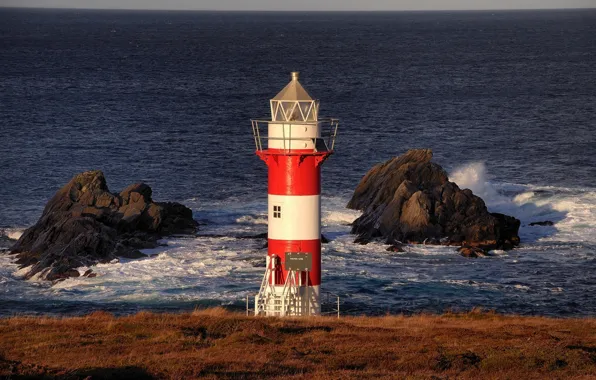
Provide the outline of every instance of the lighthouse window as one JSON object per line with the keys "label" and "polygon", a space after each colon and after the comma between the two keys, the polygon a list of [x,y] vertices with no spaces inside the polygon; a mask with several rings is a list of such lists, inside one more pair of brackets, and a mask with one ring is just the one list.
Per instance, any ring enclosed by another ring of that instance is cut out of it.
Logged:
{"label": "lighthouse window", "polygon": [[281,218],[281,206],[273,206],[273,217],[276,218]]}

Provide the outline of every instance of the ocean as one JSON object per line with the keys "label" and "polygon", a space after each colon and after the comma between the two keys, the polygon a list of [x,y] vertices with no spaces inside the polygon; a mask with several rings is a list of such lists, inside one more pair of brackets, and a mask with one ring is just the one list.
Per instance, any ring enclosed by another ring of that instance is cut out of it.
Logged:
{"label": "ocean", "polygon": [[[323,234],[332,241],[323,246],[323,291],[330,303],[339,295],[343,314],[369,314],[465,311],[475,307],[521,315],[596,316],[596,38],[596,10],[490,12],[269,13],[167,12],[0,9],[0,230],[13,239],[37,221],[48,199],[75,174],[90,169],[103,169],[112,192],[140,180],[152,186],[156,201],[178,201],[190,207],[202,225],[198,236],[165,238],[167,246],[145,252],[157,256],[95,266],[96,278],[73,278],[56,284],[23,280],[12,256],[0,255],[0,314],[78,315],[100,309],[123,315],[141,310],[178,311],[217,305],[239,309],[257,292],[265,269],[257,265],[266,254],[261,241],[235,237],[266,232],[266,167],[255,154],[250,119],[269,117],[269,101],[289,80],[290,71],[301,71],[301,82],[321,103],[321,114],[341,119],[335,153],[323,166]],[[520,247],[509,252],[495,251],[491,257],[472,259],[459,256],[454,248],[412,245],[402,253],[387,252],[384,243],[354,244],[349,225],[360,213],[344,208],[354,188],[370,167],[413,148],[433,148],[434,160],[450,172],[450,179],[482,196],[490,210],[514,215],[522,221]],[[533,221],[554,221],[554,226],[529,226]]]}

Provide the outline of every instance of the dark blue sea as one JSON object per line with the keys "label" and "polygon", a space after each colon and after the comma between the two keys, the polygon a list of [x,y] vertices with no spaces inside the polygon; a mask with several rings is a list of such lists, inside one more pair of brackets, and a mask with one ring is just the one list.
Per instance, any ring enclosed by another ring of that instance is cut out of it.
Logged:
{"label": "dark blue sea", "polygon": [[[257,293],[264,269],[256,265],[266,255],[261,242],[234,237],[266,231],[266,167],[255,155],[250,119],[269,117],[269,101],[289,80],[290,71],[301,71],[301,82],[321,103],[321,114],[341,119],[335,154],[323,168],[323,233],[333,241],[323,246],[323,292],[340,296],[342,313],[368,314],[464,311],[477,307],[509,313],[557,316],[596,316],[596,10],[492,12],[313,13],[253,13],[157,12],[0,9],[0,231],[12,239],[37,220],[47,200],[76,173],[92,169],[104,170],[110,189],[114,191],[141,180],[153,187],[155,200],[179,201],[192,208],[196,219],[204,223],[197,238],[167,238],[167,247],[145,251],[155,257],[97,265],[95,278],[75,278],[55,284],[37,280],[24,281],[12,257],[0,254],[0,314],[80,314],[99,309],[121,314],[143,310],[174,311],[214,305],[243,308],[245,297]],[[491,211],[503,211],[522,220],[520,248],[507,252],[494,250],[489,258],[470,259],[459,256],[454,248],[411,245],[402,253],[389,253],[381,242],[363,246],[354,244],[349,225],[359,214],[344,207],[357,183],[370,167],[413,148],[433,148],[435,161],[448,170],[451,179],[484,198]],[[554,221],[554,226],[528,226],[532,221]]]}

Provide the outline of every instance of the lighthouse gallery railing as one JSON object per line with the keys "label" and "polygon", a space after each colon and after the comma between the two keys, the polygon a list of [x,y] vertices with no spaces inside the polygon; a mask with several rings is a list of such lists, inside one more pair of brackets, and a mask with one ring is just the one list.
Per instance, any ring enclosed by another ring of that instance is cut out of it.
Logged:
{"label": "lighthouse gallery railing", "polygon": [[[263,147],[262,140],[283,140],[284,144],[284,153],[288,153],[292,148],[292,142],[314,142],[314,148],[312,152],[333,151],[338,129],[339,119],[324,119],[312,122],[302,122],[296,121],[288,122],[284,122],[268,120],[259,120],[257,119],[251,120],[255,145],[257,151],[263,151]],[[309,126],[319,124],[321,131],[321,138],[299,137],[292,137],[292,127]],[[278,128],[282,128],[282,137],[269,137],[267,136],[261,137],[261,127],[265,124],[264,131],[271,124]],[[288,133],[286,137],[286,129],[289,125]]]}

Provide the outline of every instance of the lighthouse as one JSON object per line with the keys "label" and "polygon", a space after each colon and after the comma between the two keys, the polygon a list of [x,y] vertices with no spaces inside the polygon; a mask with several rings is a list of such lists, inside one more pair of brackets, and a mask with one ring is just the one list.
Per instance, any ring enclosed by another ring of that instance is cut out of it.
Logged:
{"label": "lighthouse", "polygon": [[319,119],[319,101],[312,98],[299,81],[299,72],[292,72],[290,81],[270,102],[271,120],[251,120],[257,155],[266,163],[268,170],[268,249],[265,272],[258,294],[255,299],[255,314],[269,316],[295,316],[320,315],[321,309],[321,166],[333,152],[338,124],[338,119]]}

